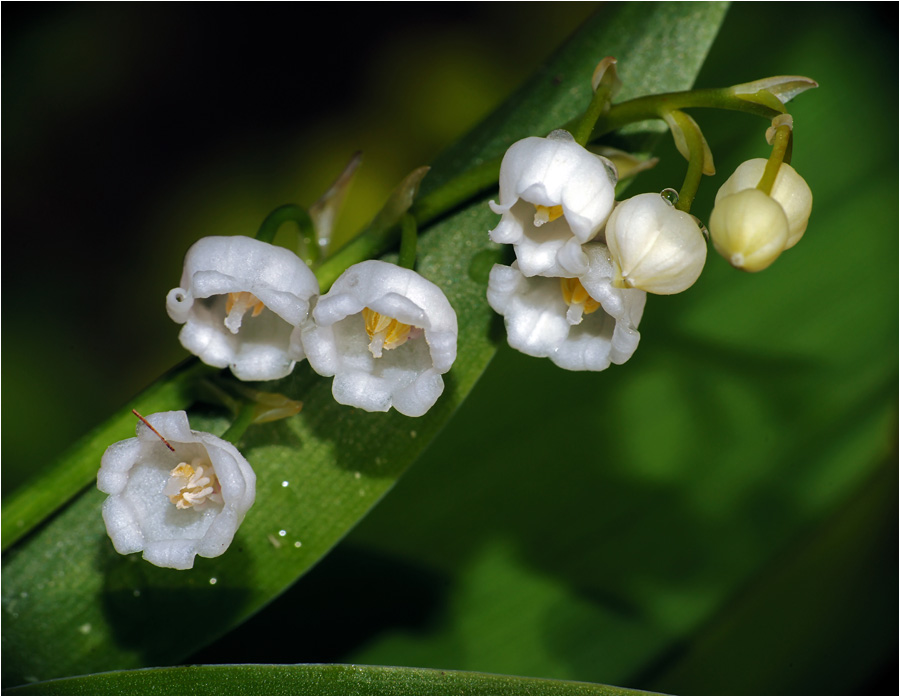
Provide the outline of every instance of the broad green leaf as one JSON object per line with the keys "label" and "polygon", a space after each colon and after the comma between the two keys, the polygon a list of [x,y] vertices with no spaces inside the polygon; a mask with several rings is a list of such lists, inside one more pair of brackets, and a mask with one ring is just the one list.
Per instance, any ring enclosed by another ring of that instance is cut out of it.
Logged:
{"label": "broad green leaf", "polygon": [[645,695],[650,693],[591,683],[430,669],[349,665],[229,665],[225,666],[194,666],[122,671],[49,681],[7,691],[15,695],[181,695],[186,694],[231,695],[482,695]]}
{"label": "broad green leaf", "polygon": [[[486,232],[497,219],[482,202],[464,208],[430,228],[420,242],[420,271],[443,288],[460,317],[459,358],[447,378],[445,395],[425,418],[414,420],[395,414],[366,414],[334,404],[329,380],[318,379],[304,364],[283,382],[265,388],[304,401],[304,411],[296,417],[250,430],[240,446],[258,474],[257,501],[227,554],[214,560],[198,559],[192,572],[156,569],[135,557],[116,556],[105,534],[99,512],[103,496],[90,486],[38,530],[3,556],[3,682],[9,684],[118,668],[164,664],[181,659],[252,615],[321,559],[380,498],[432,440],[473,387],[497,349],[496,320],[483,298],[487,272],[499,253],[488,243]],[[594,65],[606,54],[618,56],[627,85],[622,98],[641,92],[689,88],[725,11],[720,3],[640,4],[614,6],[593,19],[545,68],[480,128],[437,162],[421,188],[425,194],[466,168],[498,154],[518,136],[545,132],[577,115],[587,102]],[[219,413],[192,409],[192,427],[222,433],[227,423]],[[93,442],[72,456],[99,462],[103,446]]]}
{"label": "broad green leaf", "polygon": [[[313,654],[318,660],[417,665],[611,682],[678,693],[860,693],[875,669],[896,654],[896,573],[897,314],[896,310],[897,180],[893,95],[878,92],[875,74],[865,81],[834,45],[859,46],[858,60],[874,66],[892,58],[893,44],[867,43],[871,23],[855,29],[847,8],[821,9],[812,17],[799,5],[783,18],[805,28],[763,57],[748,59],[771,18],[757,5],[733,7],[699,84],[705,87],[781,73],[809,74],[823,86],[790,102],[797,133],[793,164],[815,192],[812,218],[805,238],[762,274],[739,274],[711,252],[703,279],[683,296],[650,299],[641,326],[642,344],[630,362],[599,375],[573,375],[503,348],[454,420],[392,493],[348,538],[341,548],[235,638],[282,659]],[[723,179],[744,159],[767,155],[763,120],[700,111],[693,114],[708,138]],[[307,609],[312,596],[327,609],[306,615],[311,639],[278,653],[284,636],[265,634],[277,616]],[[637,180],[640,190],[660,190],[684,171],[674,146],[666,145],[661,166]],[[376,614],[343,578],[360,567],[384,602]],[[846,94],[861,95],[852,112],[866,119],[868,136],[852,138],[852,157],[835,145],[848,143]],[[223,640],[202,654],[202,660],[231,660],[248,652]],[[332,613],[360,616],[368,610],[363,627],[331,632]],[[694,212],[707,218],[719,179],[704,184]]]}

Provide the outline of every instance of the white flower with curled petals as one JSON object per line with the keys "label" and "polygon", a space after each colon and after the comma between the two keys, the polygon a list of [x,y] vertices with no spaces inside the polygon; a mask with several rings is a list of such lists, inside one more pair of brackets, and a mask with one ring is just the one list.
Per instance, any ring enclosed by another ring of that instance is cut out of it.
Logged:
{"label": "white flower with curled petals", "polygon": [[613,212],[607,224],[605,234],[607,243],[617,270],[616,283],[624,287],[635,288],[656,294],[672,294],[684,291],[696,282],[705,264],[707,252],[706,242],[698,224],[692,216],[675,208],[672,203],[659,194],[649,193],[635,196],[620,203]]}
{"label": "white flower with curled petals", "polygon": [[[137,425],[137,437],[113,444],[104,452],[97,478],[97,488],[110,495],[102,507],[102,515],[109,535],[117,552],[124,554],[143,552],[144,559],[157,566],[178,569],[192,569],[195,556],[216,557],[225,552],[255,498],[255,474],[246,460],[232,444],[208,433],[191,430],[185,411],[154,413],[146,418],[159,435],[142,422]],[[175,450],[170,450],[160,436]]]}
{"label": "white flower with curled petals", "polygon": [[614,165],[606,158],[593,154],[577,143],[568,132],[558,129],[545,138],[529,137],[514,143],[506,153],[501,164],[499,183],[499,202],[491,201],[489,205],[494,212],[502,215],[500,222],[489,234],[494,242],[514,245],[520,272],[526,276],[577,276],[587,271],[588,260],[581,246],[598,235],[613,209],[617,174]]}
{"label": "white flower with curled petals", "polygon": [[444,385],[441,375],[449,370],[456,357],[458,327],[456,314],[440,288],[414,271],[376,260],[370,260],[352,266],[337,279],[329,292],[315,302],[311,320],[304,323],[299,332],[310,366],[319,374],[327,377],[334,376],[333,394],[337,402],[370,411],[387,411],[392,407],[406,416],[421,416],[431,408],[442,393]]}
{"label": "white flower with curled petals", "polygon": [[636,350],[640,337],[637,329],[645,306],[646,292],[639,290],[613,287],[614,269],[607,247],[599,242],[583,246],[588,259],[588,271],[579,278],[525,277],[514,262],[511,267],[495,265],[490,274],[487,296],[491,308],[503,315],[510,346],[530,356],[548,357],[559,367],[569,370],[604,371],[611,363],[624,364]]}
{"label": "white flower with curled petals", "polygon": [[306,264],[289,250],[243,236],[221,237],[202,238],[190,248],[186,256],[180,287],[170,290],[166,300],[168,314],[176,323],[185,324],[178,336],[184,347],[209,365],[220,368],[229,367],[235,376],[242,380],[271,380],[285,377],[304,356],[301,345],[291,342],[292,331],[308,317],[310,299],[319,293],[318,281]]}

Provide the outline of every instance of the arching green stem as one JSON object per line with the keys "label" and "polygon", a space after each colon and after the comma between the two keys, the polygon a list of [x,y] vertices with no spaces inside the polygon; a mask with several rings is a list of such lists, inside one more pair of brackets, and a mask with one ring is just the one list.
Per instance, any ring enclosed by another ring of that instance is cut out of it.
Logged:
{"label": "arching green stem", "polygon": [[407,213],[400,220],[401,236],[400,248],[398,265],[404,268],[410,269],[414,269],[416,260],[417,234],[417,224],[415,219],[411,214]]}
{"label": "arching green stem", "polygon": [[257,404],[250,402],[244,402],[235,419],[226,431],[222,434],[221,438],[231,443],[236,445],[246,430],[253,422],[256,415]]}
{"label": "arching green stem", "polygon": [[691,108],[709,108],[736,111],[751,114],[770,119],[784,112],[784,106],[773,96],[767,105],[738,95],[730,88],[704,89],[644,96],[614,105],[598,119],[591,134],[589,142],[630,124],[642,121],[663,118],[663,114],[670,111]]}
{"label": "arching green stem", "polygon": [[279,228],[286,222],[292,221],[298,226],[300,239],[300,251],[299,255],[310,267],[317,262],[319,257],[319,248],[313,223],[309,213],[299,205],[293,204],[286,204],[275,209],[264,219],[255,238],[265,242],[272,243]]}
{"label": "arching green stem", "polygon": [[766,195],[770,195],[782,163],[788,161],[792,142],[792,127],[788,125],[781,125],[776,129],[773,144],[773,150],[767,163],[762,178],[756,187]]}
{"label": "arching green stem", "polygon": [[593,96],[588,108],[576,127],[573,132],[573,136],[578,143],[583,146],[587,145],[590,139],[596,123],[603,113],[609,110],[612,97],[613,86],[602,82],[598,87]]}
{"label": "arching green stem", "polygon": [[688,166],[682,186],[678,193],[678,200],[674,207],[684,212],[689,213],[703,175],[705,152],[702,134],[696,124],[682,112],[676,111],[671,114],[680,127],[689,153]]}

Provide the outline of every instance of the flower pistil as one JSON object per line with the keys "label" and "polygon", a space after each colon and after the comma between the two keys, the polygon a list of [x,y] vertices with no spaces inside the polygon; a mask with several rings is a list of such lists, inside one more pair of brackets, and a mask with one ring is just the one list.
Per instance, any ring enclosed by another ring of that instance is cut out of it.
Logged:
{"label": "flower pistil", "polygon": [[241,327],[243,317],[247,311],[251,311],[251,317],[256,317],[262,312],[265,307],[264,303],[251,293],[246,292],[229,292],[227,296],[225,309],[226,313],[224,324],[232,334],[237,334]]}
{"label": "flower pistil", "polygon": [[560,278],[560,285],[563,298],[568,306],[567,319],[571,325],[580,324],[583,315],[592,313],[596,311],[601,307],[601,303],[590,296],[578,278]]}

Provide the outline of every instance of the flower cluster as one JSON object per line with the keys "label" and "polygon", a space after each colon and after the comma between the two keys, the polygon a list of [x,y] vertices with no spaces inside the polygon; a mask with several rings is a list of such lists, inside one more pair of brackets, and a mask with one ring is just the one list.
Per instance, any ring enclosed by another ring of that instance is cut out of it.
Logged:
{"label": "flower cluster", "polygon": [[392,407],[408,416],[422,416],[436,401],[444,389],[441,375],[449,370],[456,356],[457,318],[441,289],[414,271],[381,261],[368,260],[350,267],[336,281],[328,293],[320,297],[317,277],[302,260],[286,249],[246,237],[207,237],[195,243],[186,256],[181,285],[168,293],[167,309],[172,320],[185,325],[178,336],[185,347],[209,365],[228,368],[241,380],[272,380],[287,376],[298,362],[308,357],[311,367],[322,376],[334,377],[333,394],[338,402],[371,411],[386,411]]}
{"label": "flower cluster", "polygon": [[[509,266],[493,265],[486,292],[489,305],[504,318],[509,345],[528,355],[547,358],[566,370],[599,371],[628,361],[637,349],[647,294],[668,295],[683,292],[698,280],[708,255],[704,228],[689,211],[702,175],[715,174],[712,155],[697,123],[676,104],[676,94],[660,96],[652,115],[668,123],[678,149],[690,161],[679,201],[674,189],[614,200],[619,171],[612,161],[585,148],[602,115],[612,113],[611,100],[619,85],[613,57],[599,63],[592,82],[595,97],[571,134],[564,129],[518,141],[509,148],[500,164],[498,197],[488,205],[501,219],[488,234],[493,242],[512,245],[517,259]],[[304,233],[305,261],[286,249],[249,237],[207,237],[194,244],[186,255],[180,286],[169,291],[165,305],[172,320],[183,326],[178,337],[185,348],[213,367],[228,368],[240,381],[284,379],[304,359],[317,374],[331,378],[335,401],[371,412],[396,411],[411,418],[425,415],[443,394],[443,377],[457,358],[458,316],[440,288],[411,269],[415,255],[415,220],[409,211],[427,168],[418,168],[403,181],[369,228],[380,234],[400,226],[402,266],[369,259],[347,267],[324,295],[309,265],[315,262],[357,159],[309,212],[291,204],[274,210],[264,222],[259,235],[271,240],[282,220],[293,219]],[[114,548],[122,554],[140,551],[155,565],[190,569],[196,555],[214,558],[225,551],[255,497],[255,473],[234,446],[213,435],[190,430],[184,411],[155,414],[138,426],[137,437],[110,446],[102,460],[97,486],[110,495],[102,511]],[[715,92],[731,109],[773,112],[767,136],[773,155],[743,163],[718,192],[708,232],[717,251],[738,269],[760,271],[800,240],[807,227],[813,197],[807,184],[789,165],[793,120],[780,106],[816,84],[807,78],[784,75]],[[606,150],[628,177],[647,166],[618,151]],[[296,413],[298,405],[277,394],[266,420]]]}
{"label": "flower cluster", "polygon": [[[337,279],[328,293],[320,297],[318,280],[305,262],[288,250],[246,236],[202,238],[186,254],[180,286],[169,291],[165,304],[171,319],[183,326],[179,335],[182,345],[212,367],[227,368],[240,380],[272,380],[286,377],[307,356],[314,371],[333,379],[333,395],[338,402],[371,411],[394,409],[407,416],[425,415],[444,391],[443,378],[456,359],[457,317],[441,289],[412,270],[372,259],[350,267]],[[255,476],[251,467],[233,445],[209,433],[191,431],[185,412],[155,413],[138,426],[137,437],[111,445],[103,457],[96,485],[109,496],[103,507],[103,518],[116,551],[122,554],[142,551],[145,559],[158,566],[179,569],[192,568],[195,556],[214,557],[224,553],[255,497]]]}
{"label": "flower cluster", "polygon": [[531,356],[548,357],[559,366],[571,370],[605,370],[611,363],[624,364],[637,348],[640,336],[637,329],[648,293],[669,294],[683,291],[697,281],[706,259],[706,243],[693,217],[676,209],[666,197],[647,193],[615,204],[616,167],[608,160],[581,147],[567,131],[554,131],[546,138],[529,137],[514,144],[503,157],[500,173],[499,202],[489,202],[493,211],[503,216],[490,234],[492,241],[514,245],[516,260],[510,267],[495,265],[490,276],[487,298],[493,309],[504,316],[510,346]]}

